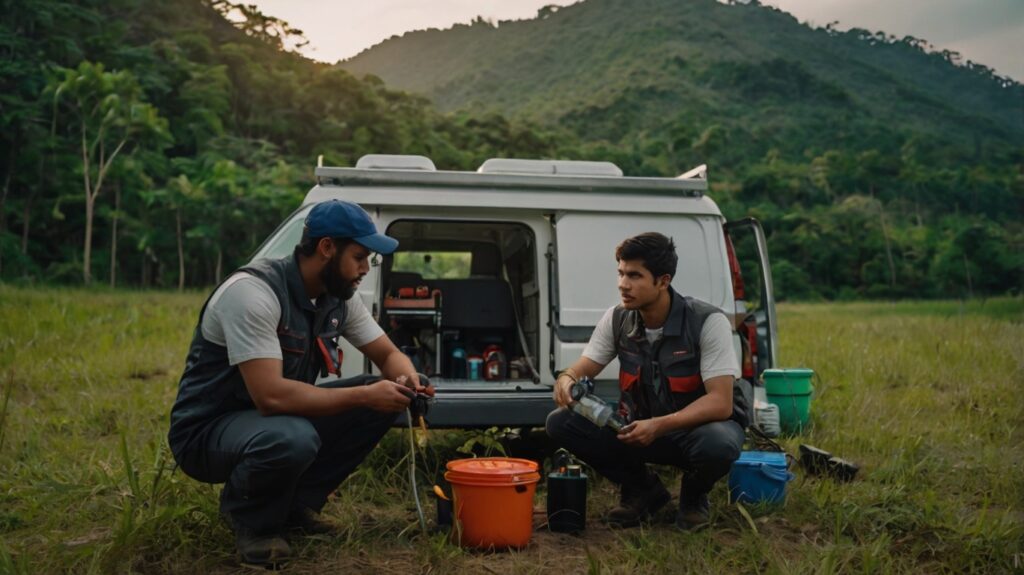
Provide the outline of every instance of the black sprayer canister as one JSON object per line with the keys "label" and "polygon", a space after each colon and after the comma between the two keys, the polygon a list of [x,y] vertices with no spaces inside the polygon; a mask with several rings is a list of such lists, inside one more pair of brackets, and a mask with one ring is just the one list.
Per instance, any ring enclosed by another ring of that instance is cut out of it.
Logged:
{"label": "black sprayer canister", "polygon": [[547,475],[547,512],[549,529],[554,532],[576,533],[585,530],[586,520],[587,476],[563,449],[554,458],[554,470]]}

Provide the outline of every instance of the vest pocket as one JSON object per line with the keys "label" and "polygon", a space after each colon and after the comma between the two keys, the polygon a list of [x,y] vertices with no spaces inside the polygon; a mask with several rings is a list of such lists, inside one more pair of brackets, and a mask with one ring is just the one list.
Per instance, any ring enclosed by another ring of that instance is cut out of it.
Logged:
{"label": "vest pocket", "polygon": [[278,333],[279,341],[283,355],[287,356],[291,354],[303,355],[306,350],[306,337],[289,331],[279,330]]}
{"label": "vest pocket", "polygon": [[282,370],[284,377],[292,379],[303,380],[303,367],[307,342],[305,337],[294,335],[290,333],[279,332],[279,340],[282,352]]}
{"label": "vest pocket", "polygon": [[639,379],[639,369],[634,375],[625,370],[620,368],[619,377],[619,385],[621,391],[629,391],[636,383]]}
{"label": "vest pocket", "polygon": [[700,375],[695,374],[695,375],[675,377],[673,376],[666,376],[668,381],[670,390],[674,393],[689,393],[698,389],[702,382]]}

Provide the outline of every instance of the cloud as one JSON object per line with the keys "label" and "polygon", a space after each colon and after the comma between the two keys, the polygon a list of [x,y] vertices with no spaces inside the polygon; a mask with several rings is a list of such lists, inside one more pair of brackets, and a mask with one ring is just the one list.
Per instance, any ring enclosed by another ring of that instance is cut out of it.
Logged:
{"label": "cloud", "polygon": [[902,36],[909,35],[927,40],[938,48],[958,51],[966,58],[991,67],[1018,80],[1024,79],[1024,15],[1024,1],[1018,0],[764,0],[764,3],[776,6],[795,15],[800,20],[822,26],[829,22],[838,20],[840,30],[856,27]]}

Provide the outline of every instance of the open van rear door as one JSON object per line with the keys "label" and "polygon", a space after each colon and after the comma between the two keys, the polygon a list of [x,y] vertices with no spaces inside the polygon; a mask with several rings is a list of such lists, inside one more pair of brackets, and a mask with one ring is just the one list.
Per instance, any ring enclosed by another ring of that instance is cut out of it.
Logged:
{"label": "open van rear door", "polygon": [[[610,307],[620,302],[616,270],[615,249],[623,240],[641,233],[653,231],[672,237],[678,246],[679,268],[688,271],[673,278],[672,285],[677,292],[691,296],[723,309],[732,308],[729,277],[722,239],[722,221],[720,216],[707,214],[580,212],[556,213],[552,218],[554,241],[548,252],[550,287],[549,295],[551,326],[550,372],[572,365],[580,357],[595,327]],[[618,361],[613,359],[597,378],[598,392],[603,397],[618,397]]]}
{"label": "open van rear door", "polygon": [[[753,351],[755,356],[753,377],[758,378],[764,369],[776,367],[778,363],[777,332],[777,320],[771,271],[764,231],[759,222],[751,216],[740,220],[727,222],[723,225],[725,233],[730,265],[733,275],[733,287],[738,313],[742,313],[741,306],[749,306],[750,298],[756,298],[753,313],[756,320],[756,332],[751,339],[756,339]],[[749,280],[755,278],[758,282],[752,285]],[[744,276],[749,281],[744,282]]]}

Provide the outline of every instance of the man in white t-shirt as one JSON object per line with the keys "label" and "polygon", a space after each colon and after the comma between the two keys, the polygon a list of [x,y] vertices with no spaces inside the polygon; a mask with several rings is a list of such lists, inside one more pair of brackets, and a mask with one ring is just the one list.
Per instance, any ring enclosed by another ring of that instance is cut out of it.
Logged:
{"label": "man in white t-shirt", "polygon": [[[557,376],[553,395],[558,408],[549,415],[546,426],[548,435],[621,487],[620,505],[609,512],[608,521],[612,526],[629,527],[649,518],[672,498],[657,476],[647,468],[647,463],[670,464],[684,470],[676,525],[687,531],[707,524],[709,512],[707,495],[714,483],[726,474],[741,450],[749,417],[750,397],[741,379],[728,319],[716,306],[677,294],[671,287],[678,260],[672,239],[651,231],[626,240],[615,249],[621,304],[609,309],[597,326],[580,360]],[[599,427],[571,409],[570,387],[584,377],[595,378],[616,356],[619,361],[620,413],[629,423],[617,433],[608,427]]]}
{"label": "man in white t-shirt", "polygon": [[[242,562],[272,566],[287,559],[291,551],[284,537],[290,532],[322,533],[331,527],[316,517],[330,494],[361,463],[419,391],[432,396],[432,388],[423,385],[409,358],[395,347],[354,294],[362,278],[368,273],[371,252],[392,253],[399,242],[378,232],[369,215],[356,204],[334,200],[317,204],[306,218],[302,239],[292,255],[277,259],[260,259],[235,272],[213,292],[200,314],[172,412],[168,441],[176,461],[188,476],[207,483],[224,483],[219,506],[233,529]],[[320,376],[341,375],[340,337],[348,340],[379,368],[383,377],[365,377],[314,384]]]}

